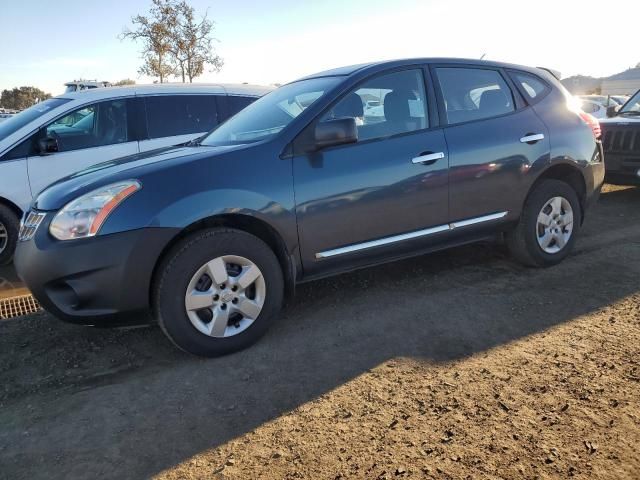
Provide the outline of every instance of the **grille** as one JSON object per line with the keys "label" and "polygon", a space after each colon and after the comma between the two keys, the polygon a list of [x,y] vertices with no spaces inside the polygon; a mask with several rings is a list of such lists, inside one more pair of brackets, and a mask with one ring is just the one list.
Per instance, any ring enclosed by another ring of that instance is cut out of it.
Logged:
{"label": "grille", "polygon": [[2,299],[0,299],[0,320],[22,316],[39,312],[41,308],[38,302],[32,295],[31,294]]}
{"label": "grille", "polygon": [[19,241],[27,241],[33,238],[39,226],[46,215],[45,213],[33,212],[33,211],[28,213],[21,223],[19,237]]}
{"label": "grille", "polygon": [[607,126],[605,132],[603,146],[605,153],[625,153],[640,154],[640,124],[634,128],[630,127],[624,128]]}

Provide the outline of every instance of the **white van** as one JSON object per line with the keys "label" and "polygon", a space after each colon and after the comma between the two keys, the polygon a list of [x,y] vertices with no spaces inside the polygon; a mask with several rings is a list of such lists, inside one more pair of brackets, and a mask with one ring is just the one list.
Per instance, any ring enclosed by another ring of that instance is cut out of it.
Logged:
{"label": "white van", "polygon": [[39,103],[0,123],[0,265],[10,261],[17,239],[19,220],[37,194],[54,181],[95,164],[128,155],[186,142],[204,134],[273,88],[245,85],[225,85],[159,84],[154,85],[99,88],[69,93]]}

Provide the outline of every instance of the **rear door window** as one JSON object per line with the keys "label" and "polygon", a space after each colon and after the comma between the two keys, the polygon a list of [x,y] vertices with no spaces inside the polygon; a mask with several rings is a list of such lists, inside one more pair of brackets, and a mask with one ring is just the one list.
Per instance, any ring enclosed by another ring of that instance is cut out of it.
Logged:
{"label": "rear door window", "polygon": [[454,124],[500,116],[515,111],[513,94],[501,74],[495,70],[475,68],[451,68],[444,67],[435,69],[442,94],[448,123]]}
{"label": "rear door window", "polygon": [[148,131],[149,139],[207,132],[218,124],[218,118],[215,99],[215,95],[166,95],[162,96],[153,96],[145,97],[145,101]]}

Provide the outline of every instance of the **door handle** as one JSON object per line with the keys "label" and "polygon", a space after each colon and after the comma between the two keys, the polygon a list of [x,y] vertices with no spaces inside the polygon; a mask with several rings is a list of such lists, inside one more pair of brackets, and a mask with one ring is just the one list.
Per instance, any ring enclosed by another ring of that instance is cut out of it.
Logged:
{"label": "door handle", "polygon": [[532,144],[544,139],[544,134],[528,134],[520,138],[520,143],[525,143]]}
{"label": "door handle", "polygon": [[412,161],[413,164],[417,164],[430,165],[436,162],[436,161],[445,157],[445,154],[442,152],[433,153],[429,152],[422,153],[418,156],[413,158]]}

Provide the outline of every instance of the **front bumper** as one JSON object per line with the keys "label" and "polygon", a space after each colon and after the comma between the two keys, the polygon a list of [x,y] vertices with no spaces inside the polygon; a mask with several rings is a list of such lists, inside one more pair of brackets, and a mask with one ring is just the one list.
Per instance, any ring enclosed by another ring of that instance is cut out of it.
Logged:
{"label": "front bumper", "polygon": [[19,242],[15,254],[14,263],[19,275],[45,309],[60,319],[77,324],[111,326],[148,322],[150,289],[155,266],[165,248],[179,230],[171,228],[146,228],[73,241],[58,241],[49,236],[48,229],[54,214],[50,213],[44,220],[31,240]]}
{"label": "front bumper", "polygon": [[640,184],[640,176],[637,175],[640,170],[640,153],[635,155],[612,153],[606,153],[605,161],[606,169],[606,179],[608,183],[627,185],[636,185]]}

